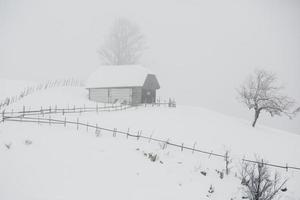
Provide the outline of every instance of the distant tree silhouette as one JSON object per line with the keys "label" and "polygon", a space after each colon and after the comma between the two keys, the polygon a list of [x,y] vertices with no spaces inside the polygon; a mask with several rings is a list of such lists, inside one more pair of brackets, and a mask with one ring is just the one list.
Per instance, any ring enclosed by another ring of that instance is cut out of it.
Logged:
{"label": "distant tree silhouette", "polygon": [[135,24],[126,19],[120,18],[115,21],[112,27],[108,36],[98,52],[103,63],[110,65],[117,65],[136,64],[139,60],[144,50],[146,49],[145,44],[145,40],[144,36],[140,31],[139,27]]}

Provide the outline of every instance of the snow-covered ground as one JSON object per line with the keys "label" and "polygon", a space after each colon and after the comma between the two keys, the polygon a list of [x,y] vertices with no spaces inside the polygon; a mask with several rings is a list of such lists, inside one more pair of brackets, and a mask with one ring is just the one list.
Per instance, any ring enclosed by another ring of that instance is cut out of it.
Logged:
{"label": "snow-covered ground", "polygon": [[[23,199],[121,199],[214,199],[218,200],[229,199],[241,199],[240,182],[236,176],[239,170],[240,161],[243,157],[253,159],[257,155],[269,162],[281,165],[300,166],[300,136],[295,134],[265,127],[259,125],[254,129],[250,126],[249,122],[227,116],[202,108],[182,106],[176,108],[160,107],[139,107],[121,111],[95,113],[69,114],[65,117],[69,120],[74,120],[78,118],[82,121],[108,128],[115,128],[125,131],[129,128],[133,132],[142,131],[143,135],[149,136],[191,146],[196,142],[196,148],[221,154],[225,154],[225,150],[230,150],[230,154],[233,159],[231,174],[221,179],[216,170],[223,171],[225,164],[223,159],[189,151],[169,146],[162,150],[162,144],[129,138],[118,135],[114,138],[110,132],[102,132],[98,138],[93,131],[81,128],[77,131],[76,126],[48,125],[27,124],[16,122],[6,122],[0,124],[0,199],[8,200]],[[24,105],[27,109],[37,109],[51,107],[95,106],[95,103],[87,100],[87,93],[85,89],[80,87],[74,88],[54,88],[40,91],[28,96],[6,108],[7,111],[14,110],[22,110]],[[300,171],[277,169],[283,177],[289,177],[287,185],[288,191],[282,194],[285,199],[300,200]],[[158,155],[158,161],[152,162],[148,157],[150,153]],[[53,118],[64,119],[63,115],[52,115]],[[208,192],[211,185],[214,189],[213,193]],[[200,171],[208,172],[205,177]]]}
{"label": "snow-covered ground", "polygon": [[36,83],[29,81],[12,80],[8,79],[0,79],[0,101],[5,99],[5,98],[17,95],[21,92],[27,87],[36,85]]}

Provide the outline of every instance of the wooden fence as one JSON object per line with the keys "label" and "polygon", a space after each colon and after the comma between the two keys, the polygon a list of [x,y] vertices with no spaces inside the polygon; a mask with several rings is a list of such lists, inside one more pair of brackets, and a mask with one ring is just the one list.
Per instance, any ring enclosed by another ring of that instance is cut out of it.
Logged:
{"label": "wooden fence", "polygon": [[[197,153],[206,154],[209,156],[213,156],[224,159],[226,165],[228,164],[229,156],[227,151],[225,154],[214,153],[213,151],[207,151],[196,148],[196,143],[193,144],[193,146],[188,146],[183,143],[180,144],[171,142],[170,141],[152,137],[152,135],[146,136],[141,130],[136,133],[129,130],[125,131],[117,130],[117,128],[111,129],[102,127],[97,124],[92,124],[88,122],[84,123],[79,121],[78,117],[76,121],[68,121],[65,115],[64,120],[53,119],[50,114],[48,119],[44,117],[40,118],[39,116],[45,114],[45,113],[38,115],[38,117],[27,117],[26,112],[25,115],[11,116],[2,115],[3,122],[7,121],[18,122],[26,122],[30,123],[47,124],[51,125],[54,124],[59,124],[65,127],[68,125],[72,125],[76,126],[77,130],[83,127],[87,130],[94,130],[95,134],[99,134],[103,131],[106,131],[112,134],[113,137],[115,137],[119,134],[124,136],[127,138],[131,137],[138,139],[136,140],[143,139],[149,142],[154,141],[163,144],[162,148],[166,148],[168,145],[179,148],[182,151],[187,150],[193,153]],[[287,163],[285,166],[269,163],[263,162],[263,159],[261,162],[253,160],[245,159],[245,158],[241,161],[259,164],[263,164],[269,166],[284,169],[287,171],[290,169],[295,170],[299,170],[300,172],[300,167],[289,166]]]}
{"label": "wooden fence", "polygon": [[84,84],[83,81],[74,78],[70,78],[68,79],[64,79],[48,81],[44,82],[34,86],[29,86],[23,89],[19,94],[5,98],[5,99],[0,100],[0,109],[4,108],[7,106],[11,105],[11,104],[16,102],[27,96],[39,91],[44,90],[51,88],[58,87],[83,87]]}
{"label": "wooden fence", "polygon": [[56,105],[54,106],[42,107],[39,109],[34,109],[32,110],[23,106],[23,109],[20,111],[16,111],[12,110],[10,111],[2,110],[2,119],[0,116],[0,123],[3,119],[4,114],[5,115],[16,116],[20,115],[23,116],[35,115],[39,115],[43,116],[49,114],[63,114],[61,115],[69,114],[73,114],[77,113],[78,114],[90,112],[97,112],[95,113],[104,112],[117,111],[131,109],[129,108],[148,107],[161,106],[172,107],[176,107],[176,103],[175,100],[168,99],[170,100],[168,101],[158,101],[154,103],[148,104],[143,104],[132,106],[134,105],[124,104],[104,104],[100,106],[96,103],[95,106],[88,106],[76,107],[75,105],[70,107],[69,105],[67,108],[60,108]]}
{"label": "wooden fence", "polygon": [[7,111],[3,110],[1,116],[2,114],[2,119],[6,116],[12,116],[10,117],[19,116],[29,116],[40,115],[42,116],[52,114],[63,114],[61,115],[70,114],[78,114],[92,112],[98,113],[99,112],[106,112],[115,111],[126,110],[134,107],[132,106],[119,104],[121,105],[109,104],[104,104],[103,106],[99,106],[97,103],[94,107],[90,106],[86,106],[78,107],[75,106],[66,108],[60,108],[55,105],[56,106],[52,107],[50,106],[46,108],[41,107],[40,109],[34,109],[32,110],[23,106],[23,107],[22,111],[13,111],[15,110]]}

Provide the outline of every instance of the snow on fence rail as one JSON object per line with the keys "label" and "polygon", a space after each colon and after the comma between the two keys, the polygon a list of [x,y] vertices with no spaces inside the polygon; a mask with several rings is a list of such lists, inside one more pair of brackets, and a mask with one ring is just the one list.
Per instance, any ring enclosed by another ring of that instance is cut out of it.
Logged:
{"label": "snow on fence rail", "polygon": [[[99,135],[101,131],[106,131],[112,133],[113,137],[115,137],[119,134],[126,136],[127,140],[129,137],[136,138],[137,140],[141,139],[145,139],[149,142],[154,141],[163,144],[163,149],[165,149],[168,145],[173,146],[178,148],[182,151],[187,149],[193,153],[199,153],[206,154],[210,156],[213,156],[224,159],[225,163],[227,163],[229,159],[227,151],[223,156],[223,154],[215,153],[212,151],[207,151],[196,148],[196,143],[194,143],[192,147],[184,145],[184,143],[179,144],[171,142],[169,139],[165,140],[157,138],[153,138],[152,135],[148,136],[142,135],[142,131],[138,131],[136,134],[130,131],[130,128],[126,131],[117,130],[117,128],[112,129],[110,128],[105,128],[100,126],[96,123],[95,125],[91,124],[88,122],[84,123],[79,121],[78,117],[76,121],[68,121],[65,115],[64,120],[54,119],[49,115],[49,118],[45,118],[35,117],[26,117],[26,115],[12,116],[5,116],[3,113],[2,117],[3,122],[7,121],[20,122],[25,122],[43,124],[50,124],[48,125],[56,124],[60,124],[65,126],[66,128],[68,124],[72,125],[76,125],[77,131],[81,127],[85,127],[87,131],[94,128],[96,135]],[[262,160],[261,162],[247,159],[243,158],[242,161],[247,162],[259,164],[263,164],[269,166],[277,168],[285,169],[287,172],[289,169],[296,170],[300,170],[300,167],[289,166],[287,163],[285,166],[269,163],[267,163]]]}

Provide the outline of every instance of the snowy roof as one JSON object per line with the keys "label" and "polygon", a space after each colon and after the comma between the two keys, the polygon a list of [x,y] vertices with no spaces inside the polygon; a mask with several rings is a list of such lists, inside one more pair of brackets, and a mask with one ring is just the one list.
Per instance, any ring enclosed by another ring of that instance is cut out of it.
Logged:
{"label": "snowy roof", "polygon": [[101,66],[94,72],[93,72],[87,80],[86,84],[86,88],[96,88],[117,87],[126,87],[143,86],[144,83],[148,74],[152,74],[149,70],[139,65],[115,65],[111,66]]}

